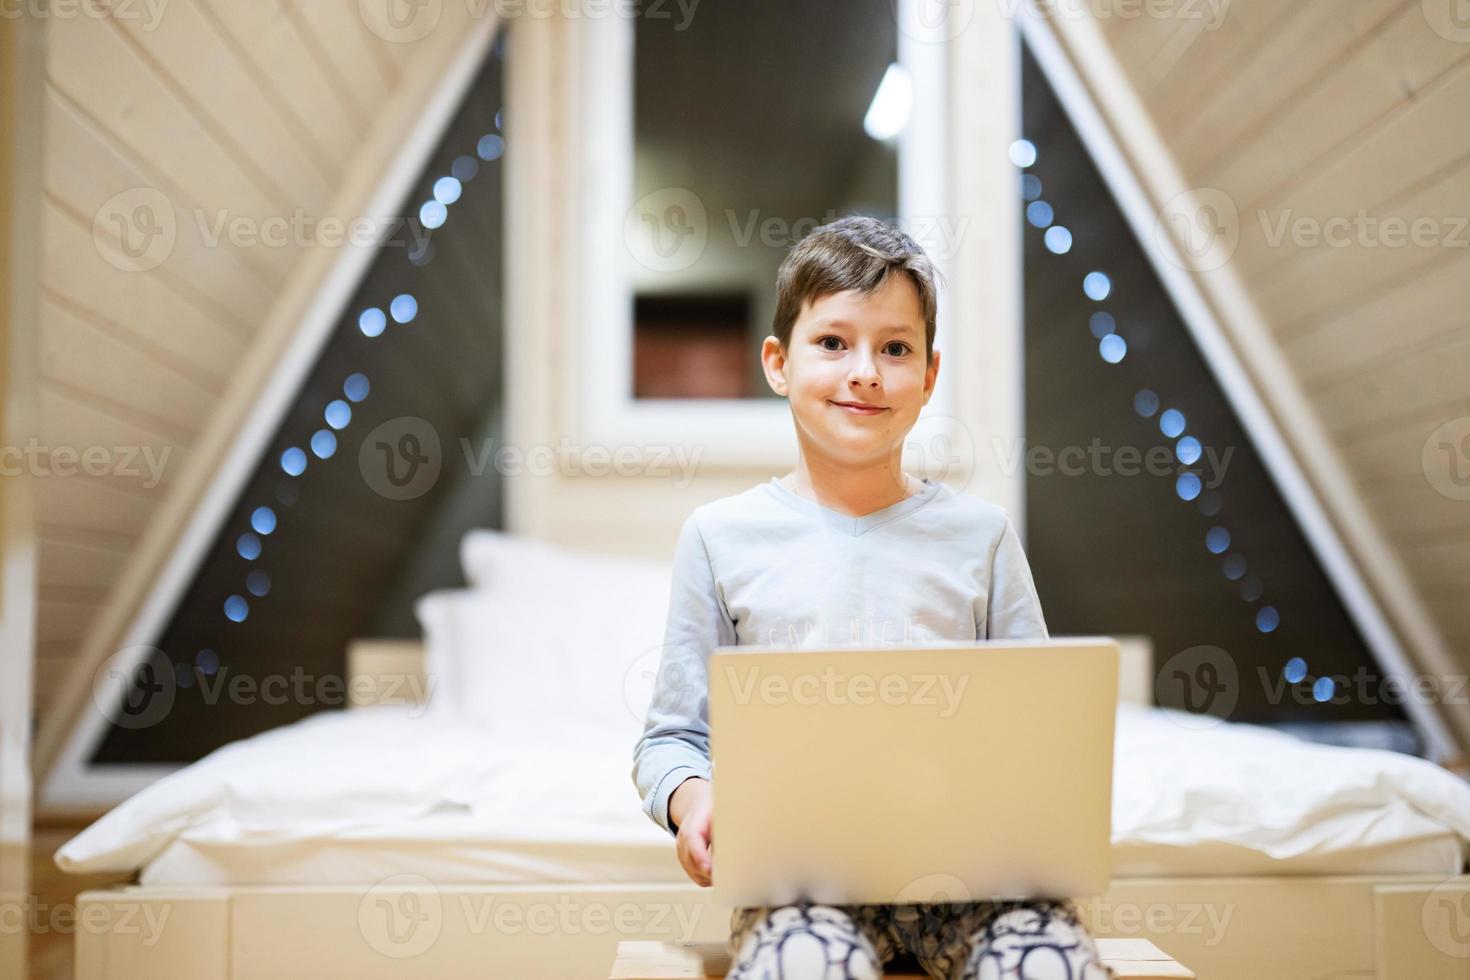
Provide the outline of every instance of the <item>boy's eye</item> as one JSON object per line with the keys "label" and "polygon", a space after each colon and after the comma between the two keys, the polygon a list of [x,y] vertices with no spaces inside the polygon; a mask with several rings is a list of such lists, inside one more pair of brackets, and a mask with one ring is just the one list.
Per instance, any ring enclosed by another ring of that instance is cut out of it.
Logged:
{"label": "boy's eye", "polygon": [[[825,350],[831,351],[839,349],[842,342],[838,337],[828,335],[818,339],[817,343]],[[885,346],[885,350],[893,356],[902,356],[910,350],[907,344],[895,341]],[[839,346],[828,346],[827,341],[832,341]]]}

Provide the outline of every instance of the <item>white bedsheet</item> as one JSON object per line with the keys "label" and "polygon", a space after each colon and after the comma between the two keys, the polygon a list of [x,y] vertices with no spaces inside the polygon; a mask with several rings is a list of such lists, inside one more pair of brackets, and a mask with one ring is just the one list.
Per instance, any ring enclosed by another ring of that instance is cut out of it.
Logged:
{"label": "white bedsheet", "polygon": [[[486,732],[422,717],[410,709],[376,708],[323,714],[224,748],[137,794],[68,842],[55,856],[61,869],[78,873],[143,869],[143,883],[361,883],[398,873],[419,873],[437,882],[683,881],[669,837],[641,813],[629,773],[636,730],[568,729],[562,743],[525,746],[487,744]],[[1197,720],[1164,709],[1119,708],[1113,806],[1114,876],[1372,873],[1459,873],[1470,841],[1470,786],[1432,763],[1391,752],[1315,745],[1269,729],[1229,723],[1198,731]]]}

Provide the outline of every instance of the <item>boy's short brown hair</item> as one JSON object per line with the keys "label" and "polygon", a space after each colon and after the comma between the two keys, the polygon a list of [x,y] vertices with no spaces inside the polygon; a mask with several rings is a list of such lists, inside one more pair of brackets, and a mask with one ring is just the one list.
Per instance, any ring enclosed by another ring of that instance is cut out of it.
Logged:
{"label": "boy's short brown hair", "polygon": [[925,325],[926,364],[932,360],[937,314],[937,270],[921,247],[907,233],[869,216],[849,216],[817,228],[796,244],[782,261],[777,276],[777,301],[772,330],[783,350],[787,349],[795,322],[806,304],[828,295],[854,288],[867,295],[881,289],[894,269],[909,275],[918,293]]}

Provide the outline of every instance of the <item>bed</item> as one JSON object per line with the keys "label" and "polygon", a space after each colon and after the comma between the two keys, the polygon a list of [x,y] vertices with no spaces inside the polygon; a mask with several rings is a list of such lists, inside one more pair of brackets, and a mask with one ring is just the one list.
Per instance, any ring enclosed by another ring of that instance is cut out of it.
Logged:
{"label": "bed", "polygon": [[[56,855],[64,871],[137,871],[137,885],[80,897],[77,980],[186,977],[201,980],[277,977],[604,977],[620,939],[722,942],[731,913],[683,876],[667,835],[642,815],[630,777],[631,753],[650,690],[668,585],[666,564],[586,556],[487,532],[467,539],[463,557],[472,588],[426,597],[419,610],[427,638],[421,658],[411,646],[385,659],[366,646],[353,661],[379,691],[413,689],[391,681],[413,671],[428,680],[429,704],[404,699],[324,714],[230,745],[147,788],[69,841]],[[1079,903],[1096,935],[1146,937],[1204,977],[1470,977],[1470,785],[1429,762],[1390,752],[1318,746],[1268,728],[1230,723],[1201,725],[1199,718],[1129,700],[1118,705],[1113,824],[1114,881],[1108,894]],[[577,624],[547,603],[568,590],[607,597]],[[541,651],[535,666],[513,652]],[[559,683],[557,701],[538,696]]]}

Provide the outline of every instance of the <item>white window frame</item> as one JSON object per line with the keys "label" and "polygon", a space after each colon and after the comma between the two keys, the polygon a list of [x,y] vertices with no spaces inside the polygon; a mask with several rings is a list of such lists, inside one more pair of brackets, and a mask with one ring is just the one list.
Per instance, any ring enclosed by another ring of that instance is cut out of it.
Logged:
{"label": "white window frame", "polygon": [[[624,239],[624,225],[633,206],[634,19],[609,17],[584,20],[577,86],[580,152],[581,245],[579,302],[573,304],[574,327],[569,332],[577,349],[564,359],[565,417],[581,445],[620,446],[681,450],[707,465],[737,467],[785,466],[795,461],[797,445],[787,401],[779,398],[691,398],[641,399],[633,397],[633,256]],[[916,29],[925,0],[896,0],[898,60],[914,81],[914,111],[909,125],[899,137],[899,225],[919,239],[945,279],[951,278],[950,255],[931,247],[922,230],[949,217],[946,123],[947,101],[947,52],[943,22]],[[956,427],[949,371],[942,370],[916,430],[925,440]],[[950,332],[947,304],[941,300],[935,344],[941,350]],[[922,459],[920,469],[933,469]]]}

